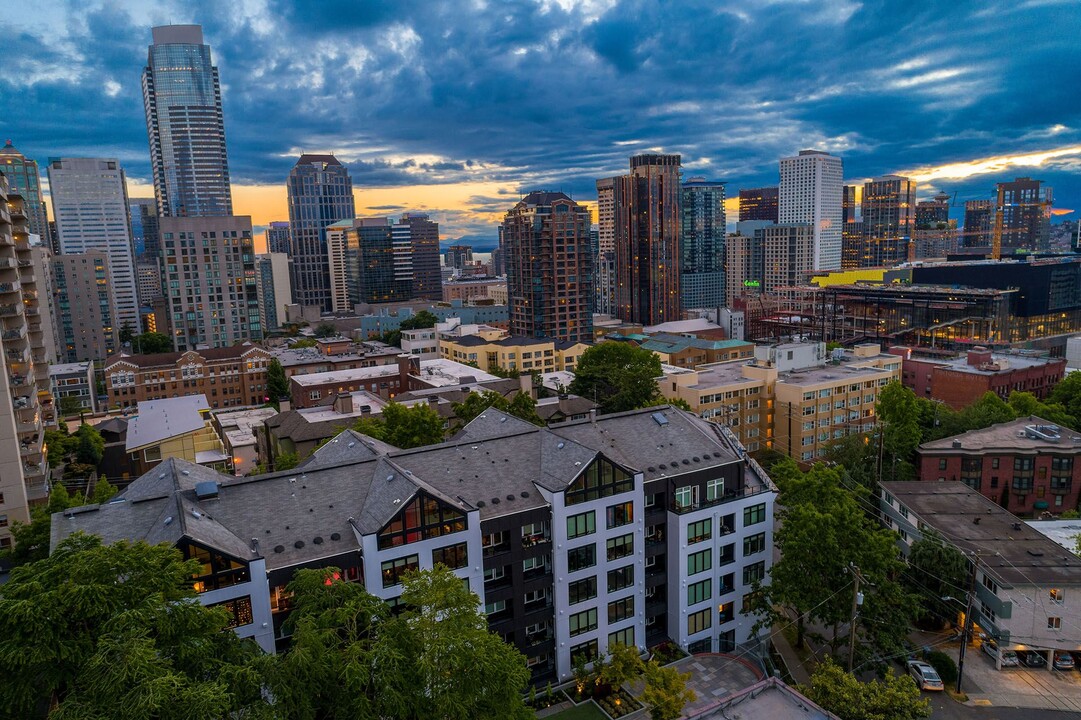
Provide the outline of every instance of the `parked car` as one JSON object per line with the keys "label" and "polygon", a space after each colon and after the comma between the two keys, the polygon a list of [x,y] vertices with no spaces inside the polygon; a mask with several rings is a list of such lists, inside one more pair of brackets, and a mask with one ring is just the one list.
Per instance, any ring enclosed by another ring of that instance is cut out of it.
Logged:
{"label": "parked car", "polygon": [[940,691],[944,689],[944,685],[936,670],[928,663],[918,660],[911,660],[907,662],[907,670],[921,690]]}
{"label": "parked car", "polygon": [[1067,651],[1054,651],[1053,666],[1055,670],[1073,670],[1075,667],[1075,663],[1073,657]]}
{"label": "parked car", "polygon": [[982,644],[983,650],[993,659],[998,660],[1001,653],[1001,658],[1000,663],[1002,667],[1017,667],[1019,664],[1018,655],[1012,650],[1007,649],[1000,651],[996,643],[992,640],[987,639]]}
{"label": "parked car", "polygon": [[1034,668],[1045,668],[1047,663],[1045,653],[1039,651],[1027,650],[1025,651],[1016,651],[1021,664],[1027,667]]}

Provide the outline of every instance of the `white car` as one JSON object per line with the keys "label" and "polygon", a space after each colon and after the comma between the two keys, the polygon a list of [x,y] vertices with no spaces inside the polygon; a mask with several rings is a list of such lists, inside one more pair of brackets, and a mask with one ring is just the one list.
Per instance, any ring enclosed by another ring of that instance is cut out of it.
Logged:
{"label": "white car", "polygon": [[911,660],[906,663],[909,675],[914,679],[918,687],[923,690],[943,691],[944,685],[936,670],[929,664],[923,661],[917,660]]}
{"label": "white car", "polygon": [[1016,667],[1020,664],[1016,652],[1008,649],[1000,651],[997,645],[994,641],[988,639],[982,642],[983,651],[993,659],[998,659],[1001,653],[1001,667]]}

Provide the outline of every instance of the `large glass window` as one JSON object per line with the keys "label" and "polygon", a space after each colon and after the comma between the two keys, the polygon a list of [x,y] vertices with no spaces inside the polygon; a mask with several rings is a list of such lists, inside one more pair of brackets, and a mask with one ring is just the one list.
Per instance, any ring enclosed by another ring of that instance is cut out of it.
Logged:
{"label": "large glass window", "polygon": [[607,560],[611,561],[625,557],[633,553],[633,534],[629,534],[613,538],[607,539]]}
{"label": "large glass window", "polygon": [[407,572],[417,570],[419,566],[419,556],[414,554],[409,556],[388,561],[382,562],[381,567],[382,580],[383,588],[388,588],[400,584],[402,576]]}
{"label": "large glass window", "polygon": [[248,625],[254,622],[253,617],[251,599],[249,595],[208,606],[225,608],[229,612],[230,618],[227,628],[233,628]]}
{"label": "large glass window", "polygon": [[677,510],[681,510],[692,509],[698,505],[698,485],[690,485],[676,488],[674,495],[675,504]]}
{"label": "large glass window", "polygon": [[711,549],[706,549],[698,552],[689,554],[687,558],[688,576],[711,569]]}
{"label": "large glass window", "polygon": [[610,506],[606,509],[607,528],[610,529],[628,524],[633,522],[633,502],[629,501],[616,505]]}
{"label": "large glass window", "polygon": [[580,661],[590,662],[598,657],[598,641],[595,639],[571,647],[570,653],[570,657],[572,665]]}
{"label": "large glass window", "polygon": [[694,544],[711,539],[711,518],[706,519],[694,522],[688,524],[687,537],[688,544]]}
{"label": "large glass window", "polygon": [[745,508],[743,522],[744,527],[759,523],[764,522],[766,518],[766,505],[763,503]]}
{"label": "large glass window", "polygon": [[744,557],[764,551],[766,547],[766,543],[765,532],[752,535],[744,538],[743,545],[743,553]]}
{"label": "large glass window", "polygon": [[622,621],[633,616],[634,612],[634,596],[633,595],[617,600],[608,603],[607,611],[608,623],[610,624]]}
{"label": "large glass window", "polygon": [[706,579],[699,582],[690,584],[687,591],[688,597],[687,603],[689,606],[711,599],[712,595],[712,579]]}
{"label": "large glass window", "polygon": [[707,608],[688,615],[688,635],[692,635],[710,628],[712,624],[712,608]]}
{"label": "large glass window", "polygon": [[616,644],[621,644],[628,647],[635,647],[635,627],[632,625],[624,629],[613,632],[608,635],[608,647],[610,651]]}
{"label": "large glass window", "polygon": [[707,479],[706,486],[706,495],[707,501],[717,501],[723,499],[724,493],[724,478]]}
{"label": "large glass window", "polygon": [[598,625],[598,610],[595,608],[591,608],[584,611],[573,614],[569,617],[569,634],[572,638],[577,635],[597,629]]}
{"label": "large glass window", "polygon": [[578,479],[571,484],[565,493],[564,505],[568,506],[632,491],[634,487],[633,476],[603,458],[598,458],[582,472]]}
{"label": "large glass window", "polygon": [[598,585],[596,576],[587,578],[570,583],[568,587],[568,602],[572,605],[592,599],[597,596],[597,589]]}
{"label": "large glass window", "polygon": [[568,539],[572,539],[596,532],[596,526],[595,511],[587,512],[567,517],[567,535]]}
{"label": "large glass window", "polygon": [[466,530],[466,518],[464,514],[426,494],[421,493],[413,500],[378,534],[378,548],[385,549]]}
{"label": "large glass window", "polygon": [[763,579],[765,574],[765,564],[763,560],[758,562],[744,567],[743,572],[743,581],[744,585],[750,585]]}
{"label": "large glass window", "polygon": [[200,564],[200,568],[193,577],[193,586],[197,593],[228,587],[241,583],[247,582],[250,578],[248,566],[244,563],[220,553],[191,543],[187,543],[179,547],[185,559],[196,559]]}
{"label": "large glass window", "polygon": [[633,585],[634,581],[634,564],[608,571],[607,576],[607,590],[609,593],[617,591]]}
{"label": "large glass window", "polygon": [[433,550],[433,565],[441,563],[451,569],[456,569],[464,567],[468,564],[467,553],[467,545],[465,542]]}
{"label": "large glass window", "polygon": [[596,545],[590,544],[575,549],[569,550],[567,554],[568,566],[568,571],[573,572],[596,565]]}

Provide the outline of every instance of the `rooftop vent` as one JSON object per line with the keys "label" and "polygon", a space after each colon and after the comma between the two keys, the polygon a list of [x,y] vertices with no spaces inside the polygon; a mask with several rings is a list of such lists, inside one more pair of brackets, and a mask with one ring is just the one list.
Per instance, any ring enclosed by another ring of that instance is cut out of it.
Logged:
{"label": "rooftop vent", "polygon": [[219,494],[219,487],[217,482],[213,481],[204,481],[196,484],[195,490],[197,499],[203,500],[217,498]]}
{"label": "rooftop vent", "polygon": [[661,427],[667,426],[669,422],[668,418],[661,412],[656,412],[651,414],[652,419]]}
{"label": "rooftop vent", "polygon": [[335,532],[330,535],[330,539],[333,541],[338,541],[342,538],[341,537],[340,533]]}
{"label": "rooftop vent", "polygon": [[1024,430],[1030,438],[1044,440],[1050,442],[1057,442],[1060,438],[1060,428],[1055,425],[1027,425]]}
{"label": "rooftop vent", "polygon": [[953,440],[952,443],[952,447],[956,449],[958,449],[962,447],[962,442],[959,440]]}
{"label": "rooftop vent", "polygon": [[1041,551],[1030,549],[1026,551],[1028,552],[1028,554],[1034,557],[1042,557],[1044,553]]}
{"label": "rooftop vent", "polygon": [[561,441],[557,444],[557,448],[559,449],[563,449],[565,447],[565,443]]}

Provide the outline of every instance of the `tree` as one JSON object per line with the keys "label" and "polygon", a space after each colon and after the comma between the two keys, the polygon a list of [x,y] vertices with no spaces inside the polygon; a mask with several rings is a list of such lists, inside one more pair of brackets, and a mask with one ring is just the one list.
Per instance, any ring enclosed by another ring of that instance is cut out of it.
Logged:
{"label": "tree", "polygon": [[929,700],[921,700],[919,690],[911,677],[888,675],[881,680],[863,683],[827,658],[816,667],[809,687],[798,687],[803,694],[826,710],[833,713],[843,720],[920,720],[931,716]]}
{"label": "tree", "polygon": [[123,344],[131,343],[135,335],[134,329],[130,321],[126,320],[122,324],[119,331],[119,341]]}
{"label": "tree", "polygon": [[393,402],[387,405],[379,416],[360,418],[353,426],[354,430],[402,449],[434,444],[443,441],[443,419],[427,404],[417,404],[409,407]]}
{"label": "tree", "polygon": [[302,338],[291,343],[289,347],[292,349],[299,349],[315,347],[317,344],[315,340],[310,338]]}
{"label": "tree", "polygon": [[644,664],[637,648],[633,646],[628,646],[621,643],[616,643],[609,647],[609,657],[602,670],[601,677],[602,682],[614,688],[618,688],[624,683],[637,677],[643,670]]}
{"label": "tree", "polygon": [[543,426],[545,422],[536,414],[536,402],[529,393],[517,392],[511,400],[494,391],[483,392],[471,392],[462,403],[453,403],[452,408],[459,427],[463,427],[489,408],[494,408],[539,426]]}
{"label": "tree", "polygon": [[290,393],[289,381],[281,363],[277,358],[272,358],[269,363],[267,374],[267,388],[269,399],[276,407],[279,400],[284,397],[288,397]]}
{"label": "tree", "polygon": [[[1069,416],[1081,422],[1081,373],[1072,372],[1067,374],[1063,380],[1056,384],[1051,393],[1048,401],[1060,405]],[[1076,430],[1081,428],[1074,426],[1070,426]]]}
{"label": "tree", "polygon": [[401,321],[399,326],[401,330],[409,330],[431,328],[435,326],[439,321],[438,317],[427,309],[423,309],[407,318]]}
{"label": "tree", "polygon": [[297,467],[300,461],[298,454],[294,452],[285,452],[278,455],[274,463],[274,470],[277,471],[288,470]]}
{"label": "tree", "polygon": [[606,341],[589,348],[581,355],[577,366],[575,378],[570,387],[571,392],[598,403],[602,413],[619,412],[652,405],[659,393],[657,379],[661,374],[660,359],[653,353],[625,342]]}
{"label": "tree", "polygon": [[323,322],[316,326],[314,333],[315,338],[320,339],[335,337],[338,335],[338,331],[333,324],[327,322]]}
{"label": "tree", "polygon": [[914,464],[915,452],[921,440],[921,434],[916,397],[911,389],[904,387],[899,381],[892,381],[881,391],[876,408],[879,426],[878,430],[882,454],[880,476],[892,480],[908,480],[915,479],[915,468]]}
{"label": "tree", "polygon": [[693,702],[697,697],[694,691],[686,687],[686,682],[691,673],[680,674],[675,668],[660,665],[654,660],[645,664],[645,686],[641,695],[641,701],[651,706],[650,713],[651,720],[675,720],[681,716],[684,706],[689,702]]}
{"label": "tree", "polygon": [[51,517],[53,513],[59,512],[81,504],[70,496],[66,488],[58,483],[53,486],[46,505],[32,507],[30,514],[31,522],[27,523],[14,522],[11,530],[13,542],[12,548],[4,552],[8,561],[15,566],[37,561],[46,558],[49,553],[51,530]]}
{"label": "tree", "polygon": [[105,442],[103,437],[97,429],[87,423],[83,423],[75,435],[77,442],[75,451],[78,462],[90,465],[97,466],[102,460]]}
{"label": "tree", "polygon": [[102,504],[106,503],[114,497],[117,493],[118,489],[110,483],[103,474],[98,479],[95,485],[92,497],[90,502],[96,504]]}
{"label": "tree", "polygon": [[961,598],[967,583],[967,559],[954,547],[944,542],[936,532],[929,529],[923,533],[922,537],[912,544],[908,557],[908,567],[905,574],[910,589],[920,597],[921,616],[939,625],[957,616],[957,602],[951,598]]}
{"label": "tree", "polygon": [[877,444],[872,441],[874,436],[863,433],[857,433],[835,440],[827,446],[824,457],[828,464],[840,466],[839,470],[843,478],[863,487],[873,495],[877,493],[877,480],[875,474],[877,462]]}
{"label": "tree", "polygon": [[200,571],[198,561],[185,561],[174,547],[121,542],[106,546],[99,538],[77,534],[63,541],[51,556],[13,569],[8,582],[0,587],[0,674],[4,679],[4,692],[0,694],[0,717],[36,717],[42,704],[56,705],[49,717],[61,720],[100,718],[210,718],[248,715],[262,708],[261,679],[253,665],[261,653],[253,642],[225,631],[230,618],[226,610],[202,607],[195,599],[191,578]]}
{"label": "tree", "polygon": [[59,404],[60,412],[63,417],[68,417],[79,414],[84,410],[80,398],[73,396],[63,396],[59,398]]}
{"label": "tree", "polygon": [[133,340],[133,348],[136,352],[146,354],[168,353],[173,351],[173,343],[170,337],[161,333],[153,332],[147,332],[136,336]]}
{"label": "tree", "polygon": [[1035,416],[1064,427],[1076,429],[1079,425],[1076,418],[1068,414],[1063,406],[1055,402],[1048,403],[1041,401],[1032,394],[1026,392],[1012,391],[1009,396],[1007,402],[1016,417]]}
{"label": "tree", "polygon": [[66,423],[60,423],[56,429],[46,428],[44,436],[47,460],[55,467],[70,455],[75,452],[78,442],[77,438],[71,436]]}

